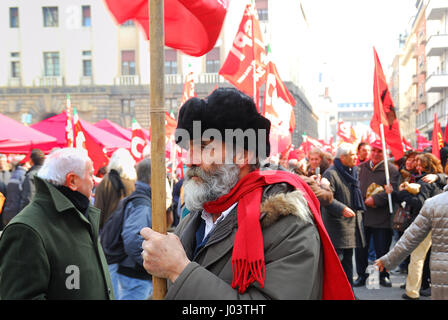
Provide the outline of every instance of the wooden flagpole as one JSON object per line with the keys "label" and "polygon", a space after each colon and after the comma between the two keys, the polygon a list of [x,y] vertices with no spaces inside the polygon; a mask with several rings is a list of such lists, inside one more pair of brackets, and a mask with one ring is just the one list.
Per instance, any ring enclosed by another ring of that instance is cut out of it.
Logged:
{"label": "wooden flagpole", "polygon": [[[149,0],[149,7],[150,51],[150,111],[151,133],[151,178],[152,200],[152,226],[155,231],[166,234],[167,230],[166,221],[166,177],[165,154],[165,119],[164,96],[164,0]],[[153,300],[160,300],[164,298],[166,293],[166,279],[153,277]]]}
{"label": "wooden flagpole", "polygon": [[[383,153],[384,161],[386,180],[386,184],[389,185],[390,183],[390,178],[388,164],[388,159],[386,146],[385,139],[383,123],[381,123],[380,125],[381,141],[382,139]],[[392,215],[393,213],[392,197],[391,194],[388,194],[389,210]]]}

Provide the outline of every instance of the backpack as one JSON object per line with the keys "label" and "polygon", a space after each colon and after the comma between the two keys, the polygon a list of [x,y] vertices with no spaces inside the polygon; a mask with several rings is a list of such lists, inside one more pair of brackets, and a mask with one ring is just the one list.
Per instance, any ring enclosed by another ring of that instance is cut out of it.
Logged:
{"label": "backpack", "polygon": [[127,255],[124,248],[123,240],[121,234],[123,228],[124,212],[126,207],[128,203],[134,199],[139,198],[143,198],[149,201],[152,201],[148,196],[141,194],[132,194],[129,196],[124,198],[118,203],[117,207],[113,212],[110,217],[105,223],[100,233],[100,241],[108,264],[113,264],[118,263],[125,259]]}

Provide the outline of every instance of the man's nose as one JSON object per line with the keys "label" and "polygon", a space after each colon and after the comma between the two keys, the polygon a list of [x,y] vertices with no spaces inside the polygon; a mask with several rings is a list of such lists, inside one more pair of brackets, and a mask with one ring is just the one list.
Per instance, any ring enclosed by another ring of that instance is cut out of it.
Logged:
{"label": "man's nose", "polygon": [[188,150],[188,154],[187,163],[186,162],[187,167],[191,167],[195,165],[199,165],[201,161],[201,156],[200,147],[193,147]]}

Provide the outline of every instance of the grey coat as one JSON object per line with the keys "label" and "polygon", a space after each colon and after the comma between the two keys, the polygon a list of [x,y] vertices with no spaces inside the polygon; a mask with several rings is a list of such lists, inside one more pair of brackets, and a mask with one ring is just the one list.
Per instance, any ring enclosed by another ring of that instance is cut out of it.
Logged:
{"label": "grey coat", "polygon": [[194,257],[195,234],[202,215],[198,212],[191,213],[180,222],[175,232],[179,237],[191,262],[179,276],[175,282],[169,285],[166,299],[186,300],[269,299],[321,299],[322,293],[323,263],[319,233],[314,223],[307,204],[299,190],[286,193],[289,187],[285,184],[276,184],[265,188],[260,209],[266,269],[264,286],[262,289],[257,281],[252,283],[243,294],[239,294],[237,290],[231,287],[232,279],[232,265],[231,261],[233,245],[237,226],[236,206],[227,217],[218,223],[205,246]]}
{"label": "grey coat", "polygon": [[393,269],[410,254],[426,237],[431,231],[432,245],[430,260],[431,284],[431,298],[435,300],[448,299],[448,192],[443,193],[426,200],[419,214],[412,224],[408,227],[403,235],[390,252],[380,258],[384,266],[388,269]]}
{"label": "grey coat", "polygon": [[[334,166],[332,166],[324,172],[323,177],[329,180],[331,189],[333,193],[333,200],[330,205],[321,207],[323,222],[333,244],[336,249],[345,249],[361,247],[365,247],[365,240],[362,219],[362,211],[353,210],[353,196],[349,185],[340,174]],[[343,210],[348,207],[354,211],[356,215],[352,218],[347,218],[342,215]],[[359,170],[356,166],[352,170]]]}
{"label": "grey coat", "polygon": [[[375,206],[374,208],[366,206],[367,210],[364,214],[363,222],[364,226],[376,228],[391,228],[392,216],[389,210],[388,195],[383,191],[373,196]],[[370,160],[359,165],[360,170],[359,174],[360,186],[364,199],[366,196],[366,192],[369,186],[373,183],[383,186],[386,185],[385,169],[384,162],[380,162],[377,166],[372,169],[370,167]],[[389,162],[388,169],[389,167],[390,182],[394,190],[398,190],[398,183],[400,178],[400,174],[397,168]]]}

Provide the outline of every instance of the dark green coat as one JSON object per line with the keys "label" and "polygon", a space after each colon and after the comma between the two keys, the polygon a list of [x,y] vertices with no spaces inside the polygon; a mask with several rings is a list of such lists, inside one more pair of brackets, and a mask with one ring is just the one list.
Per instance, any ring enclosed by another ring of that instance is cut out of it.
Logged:
{"label": "dark green coat", "polygon": [[91,205],[88,210],[88,219],[74,207],[71,201],[48,182],[35,177],[36,193],[32,202],[19,213],[6,227],[0,239],[0,299],[113,299],[112,285],[107,265],[98,237],[100,211]]}

